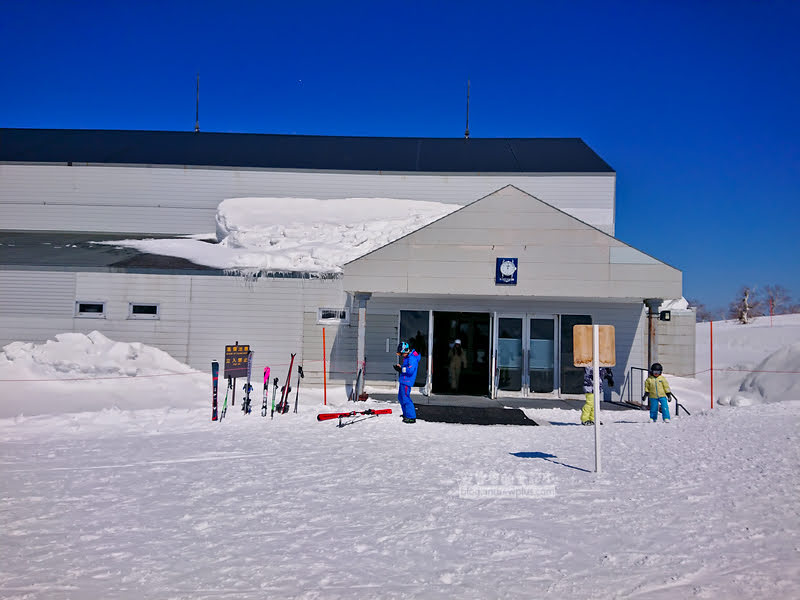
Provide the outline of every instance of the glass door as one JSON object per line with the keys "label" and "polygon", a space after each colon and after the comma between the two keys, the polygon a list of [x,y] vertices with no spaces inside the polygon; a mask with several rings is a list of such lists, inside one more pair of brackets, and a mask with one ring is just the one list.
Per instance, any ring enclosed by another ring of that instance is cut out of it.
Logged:
{"label": "glass door", "polygon": [[497,324],[496,329],[496,389],[505,395],[509,393],[524,394],[524,385],[526,385],[527,375],[524,368],[524,360],[523,343],[525,319],[521,316],[511,316],[499,315],[496,319]]}
{"label": "glass door", "polygon": [[559,373],[556,367],[558,354],[559,338],[556,334],[556,317],[552,315],[511,315],[495,314],[494,361],[494,376],[493,395],[529,397],[534,396],[555,397],[558,393]]}
{"label": "glass door", "polygon": [[556,349],[555,320],[554,316],[528,316],[529,361],[528,369],[529,393],[534,394],[542,394],[553,395],[556,388],[555,376],[556,372],[555,367]]}

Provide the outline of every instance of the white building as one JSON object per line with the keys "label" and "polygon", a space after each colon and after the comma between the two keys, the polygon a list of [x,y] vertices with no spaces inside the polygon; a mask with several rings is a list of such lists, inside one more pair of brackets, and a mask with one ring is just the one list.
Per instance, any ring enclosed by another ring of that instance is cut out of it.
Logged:
{"label": "white building", "polygon": [[[310,384],[322,383],[323,327],[328,381],[349,381],[364,366],[368,385],[394,385],[394,352],[398,339],[411,339],[426,356],[417,382],[437,394],[451,391],[447,375],[447,351],[455,338],[460,338],[469,357],[457,389],[460,394],[561,398],[580,393],[579,371],[571,366],[571,325],[578,323],[602,323],[616,326],[618,381],[623,382],[631,367],[644,367],[663,350],[667,373],[690,373],[694,355],[674,348],[693,347],[694,322],[687,319],[654,324],[661,299],[681,297],[681,272],[614,238],[615,172],[579,139],[457,139],[361,138],[170,132],[0,129],[0,345],[16,340],[42,341],[60,332],[98,330],[112,338],[155,345],[197,368],[206,369],[235,341],[253,346],[256,365],[271,365],[279,374],[295,351]],[[176,259],[87,243],[107,238],[212,233],[216,207],[225,198],[256,197],[391,197],[445,202],[465,207],[444,218],[345,266],[343,274],[322,278],[300,273],[272,274],[250,280]],[[514,283],[497,279],[498,258],[515,265]],[[625,383],[612,393],[625,396]]]}

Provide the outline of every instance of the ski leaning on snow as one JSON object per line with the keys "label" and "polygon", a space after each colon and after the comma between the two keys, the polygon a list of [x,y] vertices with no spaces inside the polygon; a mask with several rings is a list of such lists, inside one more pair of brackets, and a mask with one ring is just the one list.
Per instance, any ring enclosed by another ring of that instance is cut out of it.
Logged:
{"label": "ski leaning on snow", "polygon": [[274,414],[276,406],[275,402],[279,381],[277,377],[273,381],[273,385],[274,385],[272,397],[271,411],[270,418],[274,418]]}
{"label": "ski leaning on snow", "polygon": [[295,354],[291,354],[289,369],[287,376],[286,382],[282,389],[282,395],[277,410],[278,414],[286,414],[289,410],[289,394],[291,390],[290,386],[291,374]]}
{"label": "ski leaning on snow", "polygon": [[219,367],[219,363],[216,361],[212,361],[212,421],[218,421],[218,389]]}
{"label": "ski leaning on snow", "polygon": [[294,408],[295,415],[298,411],[298,402],[300,383],[303,378],[304,378],[304,374],[302,366],[298,366],[298,378],[296,390],[296,394]]}
{"label": "ski leaning on snow", "polygon": [[264,367],[263,396],[261,414],[262,417],[266,417],[267,413],[268,406],[269,392],[269,383],[270,367]]}
{"label": "ski leaning on snow", "polygon": [[362,373],[362,369],[358,369],[357,377],[354,384],[348,397],[348,401],[355,401],[359,399],[357,396],[361,378]]}
{"label": "ski leaning on snow", "polygon": [[382,409],[376,410],[372,409],[368,409],[363,411],[354,411],[338,413],[322,413],[317,415],[317,421],[323,421],[363,415],[375,416],[383,414],[391,414],[393,409]]}
{"label": "ski leaning on snow", "polygon": [[233,381],[231,377],[228,377],[228,383],[221,413],[219,418],[220,422],[225,418],[227,409],[228,397],[230,390],[234,390],[233,385]]}

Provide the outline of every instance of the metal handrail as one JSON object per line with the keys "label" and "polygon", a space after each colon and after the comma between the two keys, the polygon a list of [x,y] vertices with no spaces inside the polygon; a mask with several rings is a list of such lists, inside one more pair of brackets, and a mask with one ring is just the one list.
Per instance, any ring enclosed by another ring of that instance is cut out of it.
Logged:
{"label": "metal handrail", "polygon": [[[628,385],[628,403],[637,406],[644,408],[645,404],[643,402],[637,401],[644,396],[644,381],[647,377],[642,377],[642,373],[647,373],[650,371],[646,368],[636,367],[631,367]],[[680,404],[675,394],[670,392],[668,396],[668,400],[675,400],[675,416],[679,415],[681,408],[687,415],[691,416],[691,414],[684,405]],[[638,395],[634,398],[638,399],[634,401],[633,392],[633,383],[635,380],[639,380],[639,386]],[[635,372],[639,372],[638,377],[634,378]]]}

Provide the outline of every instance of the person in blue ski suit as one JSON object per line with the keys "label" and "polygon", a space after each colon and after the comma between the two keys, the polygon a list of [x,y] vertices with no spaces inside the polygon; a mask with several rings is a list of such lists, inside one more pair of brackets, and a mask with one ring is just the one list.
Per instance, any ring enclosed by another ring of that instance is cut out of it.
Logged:
{"label": "person in blue ski suit", "polygon": [[414,405],[410,397],[411,388],[415,382],[419,363],[421,356],[416,350],[412,350],[406,342],[400,342],[397,349],[398,361],[393,367],[399,373],[399,380],[398,401],[401,406],[404,423],[415,423],[416,419],[416,413]]}

